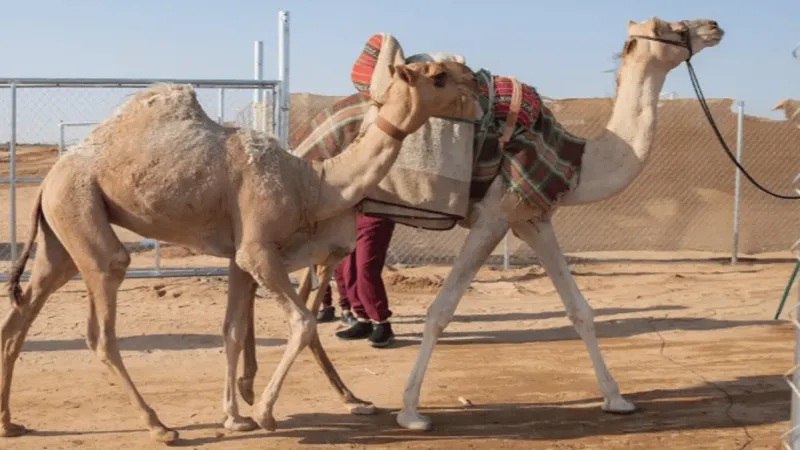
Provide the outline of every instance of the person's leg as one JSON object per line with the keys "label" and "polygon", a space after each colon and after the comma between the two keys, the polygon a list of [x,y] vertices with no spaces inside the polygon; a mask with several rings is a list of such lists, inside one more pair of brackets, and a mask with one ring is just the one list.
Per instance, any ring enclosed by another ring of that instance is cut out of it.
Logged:
{"label": "person's leg", "polygon": [[[339,304],[341,311],[341,321],[350,326],[355,320],[351,308],[350,302],[348,298],[348,289],[343,269],[346,263],[346,258],[337,265],[333,276],[339,295]],[[322,303],[322,307],[317,315],[318,322],[331,322],[335,320],[335,310],[333,303],[332,287],[327,285]]]}
{"label": "person's leg", "polygon": [[356,249],[356,284],[360,302],[374,325],[374,329],[369,339],[374,347],[382,347],[391,343],[394,337],[389,320],[392,314],[389,306],[387,293],[382,278],[382,272],[395,226],[393,221],[386,219],[363,216],[358,216],[359,232]]}
{"label": "person's leg", "polygon": [[339,304],[341,311],[341,315],[340,320],[344,323],[349,326],[353,325],[356,321],[355,316],[352,311],[352,304],[349,295],[349,288],[347,279],[349,267],[346,262],[350,259],[349,255],[347,258],[343,259],[334,271],[334,276],[339,294]]}
{"label": "person's leg", "polygon": [[319,286],[319,289],[325,289],[325,293],[323,297],[322,302],[321,308],[317,314],[317,322],[322,323],[331,322],[335,320],[335,309],[332,304],[332,289],[329,285],[327,286]]}
{"label": "person's leg", "polygon": [[359,225],[356,246],[356,250],[349,255],[343,262],[344,266],[342,269],[343,276],[347,290],[348,299],[350,302],[355,319],[348,328],[337,332],[336,336],[344,340],[364,339],[368,338],[373,331],[373,327],[360,296],[358,281],[358,248],[363,245],[362,233],[364,232]]}

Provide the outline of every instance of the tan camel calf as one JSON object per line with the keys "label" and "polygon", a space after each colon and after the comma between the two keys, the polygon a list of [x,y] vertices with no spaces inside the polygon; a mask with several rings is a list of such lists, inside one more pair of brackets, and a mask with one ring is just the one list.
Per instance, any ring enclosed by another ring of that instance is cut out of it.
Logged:
{"label": "tan camel calf", "polygon": [[[166,427],[136,389],[121,359],[115,332],[117,291],[130,263],[130,255],[111,227],[112,223],[149,238],[178,244],[213,256],[230,258],[229,295],[223,330],[227,362],[224,396],[225,427],[232,430],[251,430],[257,424],[239,415],[235,393],[236,367],[247,327],[249,296],[256,283],[275,291],[291,327],[287,348],[261,398],[255,422],[269,431],[276,427],[272,411],[285,376],[299,352],[311,342],[317,342],[315,318],[297,296],[287,272],[313,264],[315,229],[341,221],[336,216],[347,215],[385,175],[397,157],[403,139],[423,125],[432,115],[454,115],[477,96],[477,84],[471,70],[458,63],[419,63],[395,66],[376,124],[365,130],[340,156],[320,162],[309,163],[285,151],[273,137],[256,131],[223,127],[207,117],[191,87],[161,84],[137,93],[94,129],[89,136],[56,163],[43,181],[32,213],[34,225],[20,259],[14,264],[8,290],[14,305],[5,318],[0,337],[2,356],[2,384],[0,394],[0,437],[23,435],[25,427],[12,423],[9,402],[13,368],[29,328],[49,296],[80,271],[91,300],[86,341],[119,381],[156,442],[174,442],[179,433]],[[39,230],[36,255],[30,281],[23,292],[19,281]],[[300,235],[312,241],[309,245],[294,245]],[[319,344],[314,353],[325,355]]]}

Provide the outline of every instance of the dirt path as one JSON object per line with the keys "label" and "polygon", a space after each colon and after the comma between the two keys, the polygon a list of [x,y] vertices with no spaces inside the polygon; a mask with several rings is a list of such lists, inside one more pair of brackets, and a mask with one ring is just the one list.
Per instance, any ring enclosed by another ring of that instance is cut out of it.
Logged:
{"label": "dirt path", "polygon": [[[320,325],[322,340],[346,382],[356,393],[383,408],[373,417],[347,415],[308,353],[304,351],[289,376],[276,408],[279,431],[230,434],[220,427],[224,362],[220,333],[225,297],[224,279],[126,280],[120,293],[119,330],[124,359],[143,394],[167,425],[181,429],[181,446],[206,449],[298,448],[331,443],[335,448],[448,449],[778,449],[779,436],[788,429],[789,390],[780,376],[792,366],[793,328],[787,323],[770,321],[792,266],[788,264],[741,265],[735,268],[709,263],[576,265],[579,284],[596,309],[598,334],[610,367],[626,395],[643,409],[634,416],[602,414],[591,365],[583,345],[570,325],[551,284],[539,269],[483,270],[468,292],[435,352],[422,392],[422,407],[434,417],[436,429],[426,434],[399,429],[394,421],[406,378],[416,356],[426,308],[448,268],[428,267],[387,271],[398,343],[397,348],[376,350],[361,342],[339,342],[333,335],[339,324]],[[32,434],[13,440],[0,440],[0,449],[20,450],[161,448],[151,443],[124,396],[83,342],[88,302],[81,282],[71,282],[54,295],[33,327],[16,370],[12,397],[13,419],[37,430]],[[258,299],[257,320],[260,370],[256,388],[263,389],[284,348],[286,324],[269,298]],[[463,407],[457,398],[467,397],[475,406]]]}

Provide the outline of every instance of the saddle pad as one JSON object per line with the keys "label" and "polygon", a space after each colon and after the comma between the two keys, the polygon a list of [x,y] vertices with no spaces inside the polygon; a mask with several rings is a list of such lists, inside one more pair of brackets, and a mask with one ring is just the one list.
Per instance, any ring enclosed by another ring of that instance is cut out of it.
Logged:
{"label": "saddle pad", "polygon": [[586,140],[573,135],[563,128],[532,86],[522,83],[522,103],[510,141],[501,150],[498,144],[510,109],[512,82],[508,77],[494,76],[484,68],[475,73],[481,89],[480,104],[486,113],[480,131],[476,130],[476,158],[472,176],[471,199],[479,199],[484,196],[492,181],[500,172],[504,177],[507,197],[514,197],[531,208],[529,219],[549,215],[561,196],[576,186],[586,144]]}

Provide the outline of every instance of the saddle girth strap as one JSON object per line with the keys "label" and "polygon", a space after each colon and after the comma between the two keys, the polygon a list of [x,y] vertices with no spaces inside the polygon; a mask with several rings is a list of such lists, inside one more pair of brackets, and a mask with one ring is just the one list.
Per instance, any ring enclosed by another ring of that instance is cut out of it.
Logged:
{"label": "saddle girth strap", "polygon": [[522,91],[520,83],[515,77],[508,77],[512,84],[512,95],[508,114],[503,133],[499,140],[499,145],[501,151],[510,140],[515,127],[519,112],[521,108],[522,98]]}

